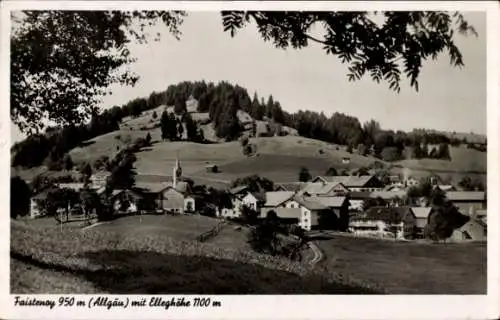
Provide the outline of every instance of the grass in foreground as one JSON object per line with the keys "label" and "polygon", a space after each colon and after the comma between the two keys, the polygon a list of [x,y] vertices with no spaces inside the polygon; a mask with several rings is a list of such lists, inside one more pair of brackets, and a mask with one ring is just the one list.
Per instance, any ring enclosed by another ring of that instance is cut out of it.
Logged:
{"label": "grass in foreground", "polygon": [[438,244],[429,244],[382,241],[380,240],[337,236],[332,240],[317,241],[325,256],[325,260],[321,263],[327,268],[340,273],[347,271],[357,278],[380,283],[389,293],[398,294],[486,294],[487,277],[486,254],[486,243]]}
{"label": "grass in foreground", "polygon": [[[150,235],[122,234],[91,229],[85,232],[68,229],[62,232],[56,232],[52,229],[40,229],[13,223],[11,230],[11,282],[11,293],[71,293],[80,292],[130,294],[194,293],[205,294],[359,294],[383,292],[375,286],[358,281],[348,276],[342,276],[333,272],[320,274],[306,265],[283,259],[258,254],[251,251],[221,248],[193,241],[175,240],[167,236],[159,234]],[[28,281],[35,278],[39,280]]]}

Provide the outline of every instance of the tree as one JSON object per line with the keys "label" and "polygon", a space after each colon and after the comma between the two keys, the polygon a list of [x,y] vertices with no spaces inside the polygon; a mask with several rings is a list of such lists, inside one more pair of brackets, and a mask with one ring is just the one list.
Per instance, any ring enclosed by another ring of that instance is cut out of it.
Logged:
{"label": "tree", "polygon": [[15,218],[18,216],[25,216],[29,214],[30,206],[31,190],[27,183],[21,178],[17,176],[10,178],[10,212],[11,218]]}
{"label": "tree", "polygon": [[234,180],[231,185],[233,187],[244,186],[248,186],[248,191],[253,192],[260,192],[264,191],[269,192],[274,190],[274,182],[266,178],[255,175],[250,175],[245,177]]}
{"label": "tree", "polygon": [[90,164],[89,163],[85,163],[81,166],[80,171],[81,175],[82,173],[84,185],[86,185],[90,183],[90,178],[92,174],[92,168]]}
{"label": "tree", "polygon": [[[320,44],[326,53],[339,57],[342,63],[348,64],[348,81],[358,80],[367,74],[378,83],[385,80],[391,89],[399,93],[402,77],[409,78],[411,86],[418,91],[418,78],[424,61],[430,58],[436,59],[442,51],[448,51],[452,65],[460,67],[464,65],[462,56],[454,41],[455,30],[460,34],[477,33],[458,12],[454,13],[434,11],[388,11],[381,13],[359,12],[278,12],[270,11],[264,12],[222,11],[224,31],[229,31],[234,38],[236,31],[254,22],[264,40],[271,41],[278,48],[284,49],[291,47],[298,49],[306,47],[312,42]],[[381,15],[385,18],[382,24],[374,23],[375,15]],[[311,28],[322,24],[322,37],[317,36],[318,31]],[[403,67],[397,64],[401,60]]]}
{"label": "tree", "polygon": [[247,146],[249,142],[249,138],[247,136],[243,136],[240,140],[240,143],[243,148]]}
{"label": "tree", "polygon": [[438,152],[438,156],[440,159],[444,159],[449,160],[451,159],[449,148],[449,145],[445,143],[441,143],[439,146]]}
{"label": "tree", "polygon": [[63,165],[63,169],[66,170],[70,170],[72,169],[74,164],[73,163],[71,156],[70,157],[67,153],[63,158],[62,161]]}
{"label": "tree", "polygon": [[183,123],[179,121],[178,120],[176,127],[177,132],[176,135],[176,140],[181,140],[183,139],[184,127]]}
{"label": "tree", "polygon": [[307,168],[303,167],[300,169],[299,176],[299,181],[302,182],[307,182],[311,180],[312,178],[312,177]]}
{"label": "tree", "polygon": [[326,171],[325,175],[328,176],[337,176],[338,174],[337,170],[333,167],[331,167]]}
{"label": "tree", "polygon": [[62,189],[58,189],[50,190],[47,194],[46,198],[39,203],[41,210],[45,211],[48,215],[53,216],[60,222],[62,223],[61,217],[58,217],[58,210],[62,209],[65,213],[65,218],[67,222],[69,218],[69,208],[80,202],[79,201],[79,196],[77,192],[71,189],[64,188]]}
{"label": "tree", "polygon": [[453,204],[449,201],[445,201],[438,205],[436,204],[433,205],[433,211],[429,217],[429,221],[424,231],[426,237],[431,239],[435,241],[444,240],[450,237],[455,229],[460,227],[468,221],[469,217],[462,215]]}
{"label": "tree", "polygon": [[349,144],[346,149],[346,152],[351,153],[353,152],[353,146],[350,144]]}
{"label": "tree", "polygon": [[186,112],[187,110],[186,99],[185,101],[184,97],[178,96],[177,98],[176,96],[174,107],[174,113],[178,115],[180,115]]}
{"label": "tree", "polygon": [[200,139],[197,125],[196,124],[192,118],[190,114],[186,114],[185,118],[185,122],[187,134],[187,139],[190,141],[200,141]]}
{"label": "tree", "polygon": [[87,188],[85,188],[81,191],[80,196],[80,200],[82,205],[82,209],[84,214],[87,220],[89,218],[92,211],[96,212],[101,209],[101,202],[99,197],[95,191],[91,189]]}
{"label": "tree", "polygon": [[128,151],[120,152],[113,161],[112,166],[111,174],[107,183],[108,188],[112,190],[117,189],[130,189],[135,183],[135,179],[136,173],[134,170],[134,163],[136,160],[136,156],[132,152]]}
{"label": "tree", "polygon": [[161,124],[162,139],[164,140],[168,140],[172,141],[177,140],[178,135],[177,122],[177,121],[174,115],[165,111],[162,113],[161,122],[160,126]]}
{"label": "tree", "polygon": [[253,250],[259,252],[268,253],[275,256],[278,252],[281,243],[278,237],[279,224],[279,220],[276,213],[272,210],[268,212],[268,213],[266,218],[259,224],[249,232],[248,241]]}
{"label": "tree", "polygon": [[255,210],[245,205],[243,205],[243,207],[241,209],[242,217],[245,222],[251,225],[254,225],[257,221],[259,213]]}
{"label": "tree", "polygon": [[150,133],[148,132],[145,139],[146,143],[148,146],[151,145],[152,138]]}
{"label": "tree", "polygon": [[153,111],[152,115],[152,119],[155,120],[156,120],[158,116],[156,111]]}
{"label": "tree", "polygon": [[[21,130],[35,132],[43,128],[47,122],[41,120],[45,118],[59,124],[83,122],[97,106],[100,98],[112,83],[134,85],[138,77],[121,67],[134,61],[126,44],[136,39],[139,43],[146,43],[148,38],[145,28],[161,20],[175,36],[179,36],[178,27],[186,13],[175,11],[78,11],[25,11],[13,33],[11,44],[11,116],[13,121]],[[306,47],[312,42],[319,43],[327,53],[337,57],[348,66],[348,80],[353,81],[363,78],[367,73],[375,82],[387,81],[390,89],[400,92],[399,82],[405,77],[409,78],[411,86],[418,91],[418,79],[424,60],[437,58],[442,51],[448,52],[453,66],[464,66],[461,52],[455,44],[455,34],[477,34],[460,13],[411,11],[407,12],[389,11],[381,13],[359,12],[262,12],[222,11],[222,22],[224,30],[235,36],[237,30],[255,22],[264,41],[272,41],[276,47],[284,49],[290,47],[298,49]],[[383,23],[374,23],[374,15],[383,15]],[[318,32],[311,29],[319,25],[325,27]]]}
{"label": "tree", "polygon": [[[121,67],[134,61],[127,44],[133,41],[145,44],[148,39],[145,27],[161,21],[168,26],[171,33],[177,37],[179,33],[177,28],[181,24],[184,13],[164,11],[117,11],[23,11],[22,15],[16,16],[17,20],[11,39],[11,119],[24,133],[33,133],[45,128],[48,119],[59,125],[78,123],[86,120],[97,107],[100,101],[99,97],[107,93],[109,85],[115,83],[134,85],[139,77]],[[135,26],[145,25],[138,30]]]}

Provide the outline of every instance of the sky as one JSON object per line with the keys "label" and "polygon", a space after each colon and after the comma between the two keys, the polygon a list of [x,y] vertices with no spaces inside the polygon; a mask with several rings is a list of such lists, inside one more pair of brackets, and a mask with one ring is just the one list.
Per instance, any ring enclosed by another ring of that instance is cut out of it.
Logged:
{"label": "sky", "polygon": [[[162,25],[151,30],[153,35],[158,30],[162,32],[161,42],[151,42],[147,45],[131,45],[130,50],[138,61],[128,67],[141,77],[135,87],[112,86],[113,94],[104,98],[103,107],[121,105],[137,97],[147,97],[153,91],[164,91],[169,85],[187,80],[228,81],[246,88],[252,98],[254,92],[266,99],[271,94],[287,112],[309,110],[323,112],[328,116],[336,111],[357,117],[363,123],[371,119],[377,120],[384,129],[405,130],[420,128],[486,134],[486,14],[479,12],[467,12],[463,15],[476,29],[479,36],[456,36],[456,43],[463,55],[465,66],[461,69],[450,66],[448,55],[443,55],[436,61],[425,62],[419,78],[419,93],[410,87],[408,82],[402,83],[400,94],[389,90],[387,83],[377,84],[368,77],[353,83],[347,81],[347,66],[342,64],[338,58],[327,54],[320,46],[311,42],[307,48],[299,50],[292,49],[284,50],[275,48],[272,43],[263,41],[255,27],[251,25],[241,30],[232,38],[229,33],[223,32],[220,12],[189,12],[180,28],[182,35],[178,41]],[[11,131],[13,143],[23,137],[14,125]]]}

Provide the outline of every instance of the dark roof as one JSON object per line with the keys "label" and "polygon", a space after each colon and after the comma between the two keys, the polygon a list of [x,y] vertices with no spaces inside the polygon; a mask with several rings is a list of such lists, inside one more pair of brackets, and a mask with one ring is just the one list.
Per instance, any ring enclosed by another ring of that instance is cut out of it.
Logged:
{"label": "dark roof", "polygon": [[241,193],[241,192],[246,190],[247,188],[248,190],[248,186],[244,185],[240,185],[242,186],[239,186],[229,189],[229,193],[233,194],[234,195]]}
{"label": "dark roof", "polygon": [[37,194],[33,196],[32,195],[32,199],[39,200],[45,199],[50,192],[56,191],[59,189],[56,187],[50,187],[48,188],[43,190]]}
{"label": "dark roof", "polygon": [[341,183],[345,186],[349,188],[352,187],[364,187],[371,179],[375,179],[377,178],[372,175],[364,175],[360,176],[319,176],[313,179],[313,181],[317,181],[315,180],[320,179],[327,183],[331,183],[336,184]]}
{"label": "dark roof", "polygon": [[392,222],[396,222],[398,223],[402,221],[407,214],[413,214],[410,207],[405,206],[403,207],[372,207],[366,211],[361,213],[356,214],[351,220],[373,220],[377,221],[378,220],[387,222],[391,223]]}
{"label": "dark roof", "polygon": [[354,192],[350,192],[349,195],[350,199],[356,200],[369,199],[372,192],[366,191],[357,192],[359,191],[352,191]]}
{"label": "dark roof", "polygon": [[485,199],[485,192],[481,191],[448,191],[450,192],[446,192],[446,197],[451,201],[484,201]]}

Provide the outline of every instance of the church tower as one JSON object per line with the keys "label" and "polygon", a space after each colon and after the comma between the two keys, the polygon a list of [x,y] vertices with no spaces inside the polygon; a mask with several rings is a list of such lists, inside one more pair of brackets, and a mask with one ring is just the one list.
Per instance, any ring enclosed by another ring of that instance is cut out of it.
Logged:
{"label": "church tower", "polygon": [[180,176],[181,176],[182,172],[178,155],[177,154],[176,160],[175,167],[174,165],[172,177],[173,179],[173,188],[176,189],[177,185],[177,181]]}

